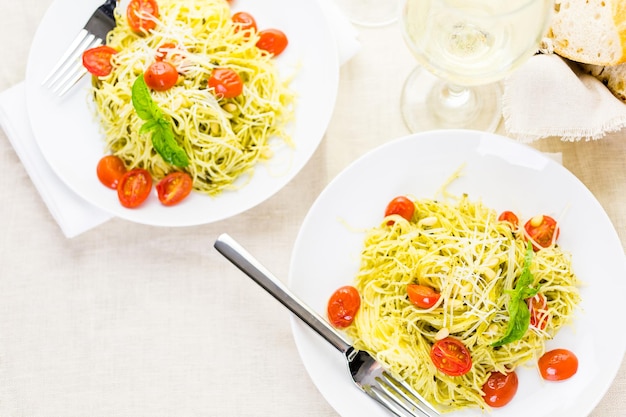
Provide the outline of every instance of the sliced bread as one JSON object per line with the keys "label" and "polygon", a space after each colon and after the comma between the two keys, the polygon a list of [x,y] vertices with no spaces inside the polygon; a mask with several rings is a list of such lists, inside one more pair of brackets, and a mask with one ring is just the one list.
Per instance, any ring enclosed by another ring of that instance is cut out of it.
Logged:
{"label": "sliced bread", "polygon": [[554,52],[568,59],[582,63],[598,65],[614,65],[626,62],[626,1],[622,0],[555,0],[555,12],[554,12],[549,30],[548,37],[552,39]]}

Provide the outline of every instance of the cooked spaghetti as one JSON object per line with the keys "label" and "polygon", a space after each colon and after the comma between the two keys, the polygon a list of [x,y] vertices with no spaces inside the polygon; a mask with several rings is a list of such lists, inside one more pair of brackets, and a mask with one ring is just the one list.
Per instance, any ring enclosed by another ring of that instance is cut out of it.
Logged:
{"label": "cooked spaghetti", "polygon": [[[184,169],[192,176],[194,190],[215,196],[225,189],[237,188],[252,175],[254,166],[259,162],[271,158],[279,147],[293,147],[287,126],[293,118],[294,93],[289,89],[289,79],[281,77],[272,55],[256,47],[257,33],[251,30],[240,30],[232,23],[230,6],[223,0],[159,0],[159,15],[155,29],[143,35],[132,32],[124,13],[117,13],[117,25],[108,35],[107,44],[119,52],[113,56],[113,70],[110,75],[93,79],[92,94],[106,140],[106,150],[122,158],[128,169],[139,167],[147,169],[157,180],[178,169],[165,162],[153,148],[149,134],[139,132],[143,122],[137,115],[131,100],[132,84],[155,59],[159,47],[165,44],[173,45],[168,52],[181,76],[173,87],[163,92],[151,91],[151,97],[171,123],[176,141],[185,150],[190,162]],[[218,67],[231,68],[239,74],[244,84],[243,93],[236,97],[227,99],[217,96],[206,86],[213,69]]]}
{"label": "cooked spaghetti", "polygon": [[[398,216],[386,217],[380,225],[368,231],[361,256],[361,267],[354,284],[361,294],[361,306],[353,324],[346,329],[357,347],[370,352],[413,386],[428,400],[442,407],[442,411],[474,406],[486,408],[481,389],[492,371],[506,373],[544,353],[544,343],[571,319],[579,299],[576,276],[572,270],[570,255],[554,245],[534,253],[530,265],[534,286],[547,300],[547,326],[530,326],[521,339],[498,347],[491,347],[505,333],[509,317],[507,304],[524,264],[527,246],[520,230],[513,230],[509,224],[497,220],[498,213],[479,202],[471,202],[466,195],[451,203],[427,199],[415,200],[415,214],[410,222]],[[431,347],[444,333],[463,342],[471,354],[473,364],[469,372],[461,376],[448,376],[437,370],[430,357]],[[436,304],[427,309],[416,308],[407,298],[406,288],[408,284],[419,284],[435,288],[441,295]]]}

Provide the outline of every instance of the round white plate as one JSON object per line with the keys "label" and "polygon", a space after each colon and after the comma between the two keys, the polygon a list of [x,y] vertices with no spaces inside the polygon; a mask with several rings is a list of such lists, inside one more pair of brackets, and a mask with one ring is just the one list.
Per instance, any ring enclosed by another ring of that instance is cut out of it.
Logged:
{"label": "round white plate", "polygon": [[127,209],[121,206],[115,192],[101,185],[96,177],[96,164],[105,153],[103,139],[94,113],[88,104],[89,77],[84,77],[67,95],[60,99],[40,85],[44,78],[102,0],[56,0],[46,13],[37,31],[31,48],[26,75],[27,106],[35,138],[45,158],[59,178],[79,195],[96,206],[130,221],[159,226],[184,226],[209,223],[238,214],[259,204],[280,190],[304,167],[322,140],[333,110],[337,91],[339,67],[335,40],[321,8],[315,1],[297,2],[286,0],[236,0],[232,9],[249,11],[255,17],[259,28],[275,27],[284,31],[289,39],[289,46],[277,59],[282,76],[296,75],[291,87],[297,92],[296,119],[291,130],[296,149],[281,148],[268,163],[256,165],[252,180],[241,189],[225,192],[215,198],[196,193],[177,206],[165,207],[159,203],[155,193],[139,209]]}
{"label": "round white plate", "polygon": [[[339,286],[352,283],[359,266],[359,258],[365,229],[378,225],[388,202],[397,195],[408,194],[421,198],[432,198],[455,170],[464,164],[463,175],[449,186],[448,190],[456,195],[468,193],[471,200],[480,200],[497,211],[512,210],[525,219],[540,213],[558,216],[561,222],[560,246],[573,254],[573,268],[583,283],[581,308],[572,325],[561,329],[555,339],[547,343],[547,349],[562,347],[572,350],[579,358],[579,371],[571,379],[557,383],[543,381],[533,364],[518,371],[520,384],[516,397],[505,407],[493,410],[489,415],[512,417],[586,417],[605,394],[620,367],[626,347],[626,334],[623,330],[623,295],[626,291],[626,261],[620,240],[604,210],[588,189],[566,169],[536,150],[503,137],[473,131],[434,131],[401,138],[378,148],[358,159],[333,180],[317,199],[304,220],[293,251],[288,282],[295,294],[323,316],[329,295]],[[295,340],[303,362],[313,381],[323,395],[342,417],[387,417],[387,413],[352,383],[342,355],[295,318],[292,323]],[[451,417],[481,415],[480,411],[474,409],[450,413]]]}

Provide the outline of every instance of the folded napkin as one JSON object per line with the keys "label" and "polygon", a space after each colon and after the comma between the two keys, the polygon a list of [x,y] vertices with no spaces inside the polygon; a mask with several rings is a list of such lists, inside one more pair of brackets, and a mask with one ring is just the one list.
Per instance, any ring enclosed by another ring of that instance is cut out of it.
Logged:
{"label": "folded napkin", "polygon": [[[32,131],[27,113],[25,88],[25,84],[22,82],[0,93],[0,124],[9,139],[45,204],[67,238],[72,238],[107,221],[114,216],[90,204],[75,193],[62,182],[50,167],[39,149]],[[347,19],[339,10],[332,0],[318,0],[337,42],[339,63],[343,64],[357,52],[360,46],[355,29]]]}
{"label": "folded napkin", "polygon": [[95,207],[80,197],[65,185],[52,170],[39,149],[31,128],[27,113],[25,83],[21,82],[0,94],[0,123],[35,186],[48,208],[52,216],[56,220],[66,237],[71,238],[101,224],[110,219],[112,215]]}
{"label": "folded napkin", "polygon": [[534,56],[504,81],[503,111],[504,127],[509,135],[523,142],[529,142],[551,136],[561,137],[565,141],[592,140],[601,138],[608,133],[620,130],[626,125],[626,104],[614,96],[601,81],[590,75],[583,73],[575,63],[566,60],[555,54],[546,53]]}

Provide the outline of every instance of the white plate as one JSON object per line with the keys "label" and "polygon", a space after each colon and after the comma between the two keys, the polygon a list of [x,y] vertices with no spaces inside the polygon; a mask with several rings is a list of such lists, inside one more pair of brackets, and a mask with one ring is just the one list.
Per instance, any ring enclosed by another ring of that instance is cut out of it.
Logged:
{"label": "white plate", "polygon": [[[398,139],[368,153],[352,164],[332,181],[315,202],[304,221],[293,250],[289,279],[292,291],[323,316],[329,295],[339,286],[351,283],[358,269],[364,233],[360,231],[378,225],[387,203],[396,195],[409,194],[423,198],[432,198],[454,171],[464,164],[463,177],[453,182],[447,189],[457,195],[468,193],[471,200],[480,199],[487,205],[499,211],[512,209],[524,218],[539,214],[561,216],[560,246],[573,253],[573,269],[586,284],[582,289],[581,312],[576,315],[574,325],[561,329],[556,338],[547,344],[548,348],[562,347],[572,350],[579,357],[579,370],[573,378],[557,383],[543,381],[534,367],[519,369],[518,374],[520,383],[517,395],[507,406],[491,411],[492,416],[521,417],[582,417],[588,415],[606,392],[620,367],[626,347],[626,334],[623,330],[623,295],[626,291],[626,261],[620,240],[604,210],[588,189],[565,168],[533,149],[503,137],[471,131],[435,131]],[[344,417],[384,417],[389,416],[376,403],[356,388],[352,383],[342,355],[294,317],[292,326],[299,353],[313,381],[330,404]],[[450,413],[454,417],[481,414],[474,409]]]}
{"label": "white plate", "polygon": [[315,1],[297,2],[286,0],[237,0],[232,8],[250,12],[256,19],[259,27],[277,27],[289,36],[289,46],[277,59],[282,75],[287,76],[297,71],[292,87],[299,96],[296,109],[296,119],[292,132],[296,147],[294,151],[285,148],[278,151],[268,164],[257,164],[252,180],[242,188],[212,198],[195,192],[182,203],[173,207],[163,207],[154,193],[139,209],[127,209],[121,206],[115,193],[100,184],[95,173],[97,162],[104,154],[104,144],[95,116],[88,107],[87,90],[90,80],[85,76],[64,99],[59,99],[41,86],[41,82],[94,10],[103,0],[56,0],[46,13],[36,33],[30,52],[26,76],[27,107],[35,137],[44,156],[56,174],[75,192],[94,205],[130,221],[161,226],[184,226],[208,223],[224,219],[254,207],[276,193],[292,179],[308,161],[321,142],[334,107],[337,90],[339,67],[335,40],[319,5]]}

